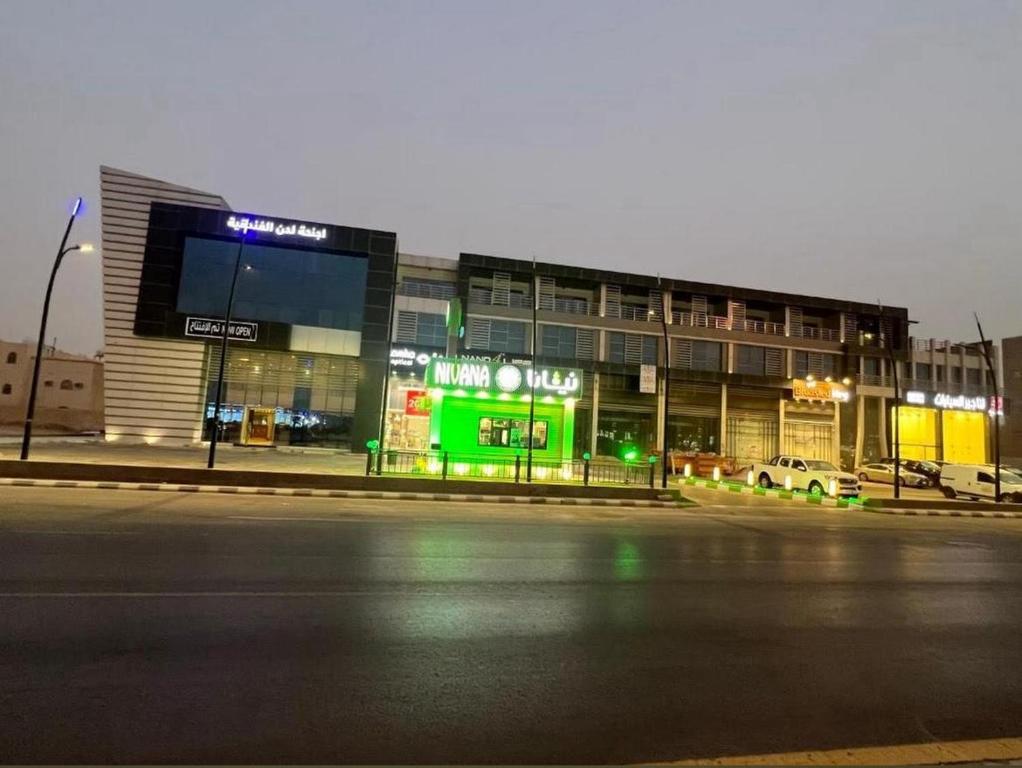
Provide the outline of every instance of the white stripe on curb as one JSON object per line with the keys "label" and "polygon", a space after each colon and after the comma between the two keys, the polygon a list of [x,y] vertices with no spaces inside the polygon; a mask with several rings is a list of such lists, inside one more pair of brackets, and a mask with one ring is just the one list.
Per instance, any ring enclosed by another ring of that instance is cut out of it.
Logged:
{"label": "white stripe on curb", "polygon": [[[703,478],[679,479],[679,487],[683,490],[686,485],[694,485],[731,494],[754,495],[766,498],[774,498],[795,503],[806,503],[820,506],[848,508],[854,510],[863,510],[862,503],[840,500],[830,497],[814,497],[804,493],[795,493],[778,489],[766,489],[755,486],[731,484],[727,481],[714,481]],[[780,498],[782,494],[791,494],[790,498]]]}
{"label": "white stripe on curb", "polygon": [[147,483],[136,483],[0,478],[0,486],[119,490],[206,493],[233,495],[301,496],[300,497],[462,502],[532,504],[574,506],[603,506],[657,508],[679,508],[687,505],[674,501],[661,501],[633,499],[543,497],[473,494],[425,493],[382,491],[278,488]]}

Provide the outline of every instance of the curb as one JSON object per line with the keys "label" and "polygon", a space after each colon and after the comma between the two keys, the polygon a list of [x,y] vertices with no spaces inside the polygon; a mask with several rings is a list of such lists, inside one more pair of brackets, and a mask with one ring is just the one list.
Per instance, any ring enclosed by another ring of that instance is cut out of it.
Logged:
{"label": "curb", "polygon": [[766,489],[757,485],[753,486],[725,480],[718,481],[708,480],[704,478],[690,477],[680,481],[680,486],[693,485],[723,492],[767,497],[827,507],[863,510],[862,502],[853,502],[843,498],[833,498],[825,496],[813,496],[806,493],[796,492],[778,489]]}
{"label": "curb", "polygon": [[20,479],[0,478],[0,487],[42,487],[68,489],[89,489],[244,495],[391,500],[496,503],[565,506],[587,506],[680,509],[691,505],[673,501],[661,501],[626,499],[511,496],[502,495],[431,493],[283,488],[142,483],[126,483],[116,482]]}
{"label": "curb", "polygon": [[1022,519],[1022,513],[1016,512],[983,511],[979,510],[949,510],[927,509],[889,509],[864,507],[862,511],[879,514],[894,515],[906,517],[918,516],[937,517],[994,518],[1009,519]]}

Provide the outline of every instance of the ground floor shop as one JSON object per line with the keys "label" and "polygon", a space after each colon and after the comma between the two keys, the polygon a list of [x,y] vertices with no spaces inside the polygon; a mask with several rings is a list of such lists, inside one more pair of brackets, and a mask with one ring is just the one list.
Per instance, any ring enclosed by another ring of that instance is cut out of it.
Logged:
{"label": "ground floor shop", "polygon": [[465,470],[456,474],[484,473],[498,464],[531,459],[547,471],[572,461],[574,449],[575,404],[582,391],[583,379],[581,370],[517,364],[461,358],[437,358],[430,361],[425,377],[428,402],[424,403],[429,412],[429,451],[438,453]]}
{"label": "ground floor shop", "polygon": [[[360,364],[356,358],[332,355],[237,348],[229,348],[224,371],[219,419],[220,439],[239,445],[252,446],[299,445],[351,448]],[[212,344],[208,347],[204,383],[205,399],[203,435],[207,440],[212,427],[220,362],[220,345]]]}
{"label": "ground floor shop", "polygon": [[987,463],[989,454],[988,447],[989,437],[988,428],[989,416],[984,412],[948,410],[915,406],[903,406],[897,411],[892,405],[890,409],[891,441],[893,449],[894,429],[897,424],[901,456],[906,459],[940,460],[948,462],[978,464]]}

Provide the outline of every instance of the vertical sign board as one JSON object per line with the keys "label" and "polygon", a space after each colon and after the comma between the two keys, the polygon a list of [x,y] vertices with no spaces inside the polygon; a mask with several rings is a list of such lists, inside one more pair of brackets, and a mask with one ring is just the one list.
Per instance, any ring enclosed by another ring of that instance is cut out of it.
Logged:
{"label": "vertical sign board", "polygon": [[655,365],[649,364],[642,364],[640,368],[640,393],[650,393],[655,394],[657,390],[657,369]]}

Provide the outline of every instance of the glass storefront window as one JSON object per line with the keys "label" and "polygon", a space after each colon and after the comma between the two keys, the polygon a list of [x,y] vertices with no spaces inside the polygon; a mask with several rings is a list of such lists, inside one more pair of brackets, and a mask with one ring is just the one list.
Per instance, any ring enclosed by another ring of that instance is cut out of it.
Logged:
{"label": "glass storefront window", "polygon": [[679,415],[670,415],[668,421],[668,445],[670,450],[682,452],[719,453],[719,438],[720,422],[719,418],[709,418]]}
{"label": "glass storefront window", "polygon": [[655,415],[650,413],[619,411],[605,411],[601,409],[598,414],[597,455],[622,457],[634,450],[641,454],[646,454],[656,449],[655,440],[656,433],[655,424]]}
{"label": "glass storefront window", "polygon": [[[478,445],[482,447],[499,447],[528,448],[529,420],[498,417],[483,417],[479,419],[478,440]],[[532,445],[533,449],[544,450],[547,446],[548,421],[536,419],[533,424],[535,429]]]}

